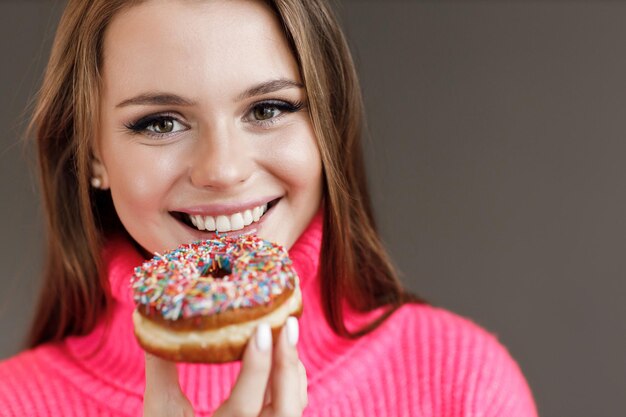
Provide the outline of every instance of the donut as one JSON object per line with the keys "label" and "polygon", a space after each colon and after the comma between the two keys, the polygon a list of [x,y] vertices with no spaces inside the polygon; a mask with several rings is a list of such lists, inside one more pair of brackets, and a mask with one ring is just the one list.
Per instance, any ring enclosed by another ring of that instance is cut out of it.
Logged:
{"label": "donut", "polygon": [[271,326],[274,340],[289,316],[300,317],[302,310],[302,299],[298,277],[285,249],[281,246],[252,235],[238,237],[220,236],[214,239],[185,244],[167,253],[158,254],[135,269],[131,279],[131,286],[136,307],[133,313],[134,333],[141,347],[146,351],[171,361],[205,363],[222,363],[241,359],[245,346],[259,323],[266,322]]}

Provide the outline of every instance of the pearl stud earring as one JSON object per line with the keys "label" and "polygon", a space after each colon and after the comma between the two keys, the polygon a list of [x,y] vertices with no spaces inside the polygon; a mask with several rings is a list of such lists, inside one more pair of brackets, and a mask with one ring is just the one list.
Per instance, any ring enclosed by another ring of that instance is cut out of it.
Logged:
{"label": "pearl stud earring", "polygon": [[92,177],[91,180],[91,184],[93,188],[100,189],[102,186],[102,180],[98,177]]}

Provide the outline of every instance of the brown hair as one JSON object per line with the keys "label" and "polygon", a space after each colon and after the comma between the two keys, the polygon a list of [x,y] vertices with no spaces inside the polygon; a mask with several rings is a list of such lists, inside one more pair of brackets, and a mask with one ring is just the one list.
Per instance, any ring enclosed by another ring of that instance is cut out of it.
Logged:
{"label": "brown hair", "polygon": [[[120,226],[108,192],[94,192],[89,188],[91,141],[98,128],[98,106],[104,32],[114,15],[139,0],[69,0],[59,25],[31,125],[37,141],[41,181],[47,218],[47,242],[43,286],[27,345],[33,346],[72,334],[83,334],[91,330],[107,308],[110,298],[108,279],[102,270],[100,255],[104,233]],[[420,301],[403,290],[375,227],[367,186],[361,144],[363,108],[356,72],[346,41],[326,0],[273,0],[267,2],[280,20],[298,63],[308,96],[311,121],[317,138],[324,169],[324,229],[321,255],[321,292],[326,318],[338,335],[356,337],[372,330],[406,301]],[[344,299],[356,310],[368,311],[381,306],[388,307],[378,319],[361,329],[347,330],[341,306]]]}

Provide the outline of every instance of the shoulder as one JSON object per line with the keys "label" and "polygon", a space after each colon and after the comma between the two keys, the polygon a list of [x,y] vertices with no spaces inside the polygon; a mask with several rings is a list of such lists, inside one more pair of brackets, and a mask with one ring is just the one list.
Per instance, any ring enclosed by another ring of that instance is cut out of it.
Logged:
{"label": "shoulder", "polygon": [[486,348],[499,350],[505,348],[498,340],[497,336],[470,319],[443,308],[427,304],[409,303],[399,308],[390,318],[391,323],[395,322],[395,326],[402,326],[405,330],[410,331],[405,340],[411,342],[415,341],[412,336],[427,337],[432,340],[438,340],[448,343],[452,342],[457,348],[466,348],[478,345],[485,345]]}
{"label": "shoulder", "polygon": [[70,415],[77,410],[81,410],[82,399],[80,398],[79,393],[49,366],[49,362],[55,359],[57,349],[47,344],[37,348],[25,351],[13,357],[0,361],[0,417],[34,416],[39,417],[61,415]]}
{"label": "shoulder", "polygon": [[498,339],[496,335],[476,323],[472,320],[445,309],[426,304],[406,304],[391,316],[390,320],[395,326],[403,328],[403,342],[411,344],[426,340],[430,341],[430,345],[419,344],[421,349],[429,348],[434,353],[443,349],[450,354],[464,353],[469,355],[473,352],[486,354],[487,356],[504,355],[511,359],[505,347]]}
{"label": "shoulder", "polygon": [[416,377],[430,381],[434,404],[441,408],[437,414],[446,415],[472,415],[497,416],[501,415],[526,417],[537,415],[531,392],[520,368],[509,352],[496,336],[471,320],[444,309],[423,304],[407,304],[394,313],[386,324],[396,335],[404,360],[411,362],[407,367],[414,367],[419,370]]}
{"label": "shoulder", "polygon": [[25,388],[29,388],[29,384],[35,382],[37,378],[41,373],[39,356],[36,350],[27,350],[12,357],[0,361],[0,398],[4,399],[3,396],[9,392],[14,393],[19,393]]}
{"label": "shoulder", "polygon": [[31,349],[8,359],[0,361],[0,416],[35,415],[34,398],[28,398],[37,392],[36,385],[43,382],[38,379],[41,374],[37,356]]}

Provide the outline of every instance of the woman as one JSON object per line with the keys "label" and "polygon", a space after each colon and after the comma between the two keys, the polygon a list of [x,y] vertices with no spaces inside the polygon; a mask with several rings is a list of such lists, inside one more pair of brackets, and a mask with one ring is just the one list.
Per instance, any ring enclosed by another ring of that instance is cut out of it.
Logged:
{"label": "woman", "polygon": [[[356,73],[342,34],[325,0],[244,1],[158,0],[71,0],[61,21],[34,117],[49,233],[44,286],[31,333],[31,349],[0,365],[0,399],[5,415],[257,415],[532,416],[536,413],[530,392],[516,364],[496,339],[469,321],[427,305],[402,290],[373,224],[360,146],[362,106]],[[299,326],[291,319],[272,350],[266,330],[260,326],[241,363],[222,365],[177,365],[143,354],[133,338],[128,278],[133,267],[150,254],[213,234],[192,223],[190,217],[232,216],[267,203],[268,210],[259,222],[240,229],[233,220],[221,226],[221,232],[241,233],[250,231],[287,247],[302,282],[305,309]]]}

